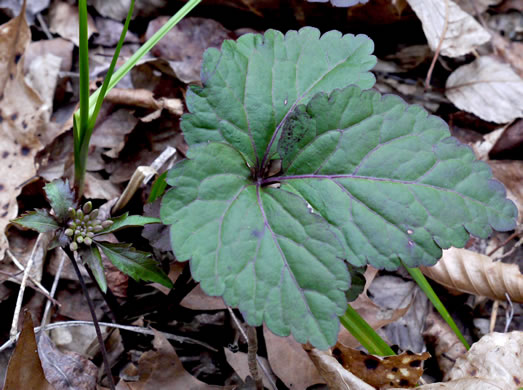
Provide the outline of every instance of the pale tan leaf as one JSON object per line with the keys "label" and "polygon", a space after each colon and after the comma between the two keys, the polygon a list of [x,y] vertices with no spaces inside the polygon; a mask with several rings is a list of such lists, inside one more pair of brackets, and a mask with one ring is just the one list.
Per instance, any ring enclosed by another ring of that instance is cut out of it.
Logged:
{"label": "pale tan leaf", "polygon": [[0,179],[0,258],[2,258],[7,245],[4,230],[9,221],[17,216],[18,210],[16,198],[21,190],[21,184],[33,177],[36,173],[36,168],[34,162],[35,155],[42,146],[38,134],[42,135],[49,116],[50,108],[30,85],[25,80],[23,71],[24,63],[24,53],[32,37],[23,12],[19,16],[0,26],[0,153],[2,169],[2,175]]}
{"label": "pale tan leaf", "polygon": [[350,372],[343,368],[339,362],[336,359],[326,352],[312,348],[308,353],[311,359],[330,389],[341,390],[375,390],[374,386],[371,386]]}
{"label": "pale tan leaf", "polygon": [[289,389],[305,389],[313,385],[325,382],[301,345],[290,336],[286,337],[275,336],[264,324],[264,336],[269,362],[274,372],[285,384]]}
{"label": "pale tan leaf", "polygon": [[[68,2],[55,1],[50,8],[49,30],[53,33],[55,33],[79,46],[79,19],[77,6],[66,3]],[[90,15],[88,15],[88,37],[91,37],[92,34],[97,31],[94,21]]]}
{"label": "pale tan leaf", "polygon": [[468,64],[458,68],[448,78],[446,84],[446,95],[451,102],[459,108],[465,111],[470,112],[482,119],[497,123],[506,123],[523,116],[523,80],[512,70],[511,66],[491,56],[483,56]]}
{"label": "pale tan leaf", "polygon": [[[462,378],[454,381],[434,383],[416,387],[416,390],[508,390],[499,385],[496,381],[491,379],[477,378]],[[401,389],[407,389],[406,387]]]}
{"label": "pale tan leaf", "polygon": [[495,300],[506,300],[505,293],[507,293],[513,302],[523,302],[523,276],[516,264],[508,264],[500,262],[493,262],[491,258],[485,255],[464,249],[452,248],[443,251],[443,255],[437,264],[431,267],[420,267],[423,273],[431,279],[448,288],[459,291],[471,294],[485,296]]}
{"label": "pale tan leaf", "polygon": [[[455,57],[470,53],[474,48],[487,42],[490,40],[490,34],[470,15],[465,12],[452,0],[407,0],[409,4],[421,21],[424,33],[432,50],[435,51],[439,44],[442,34],[445,29],[445,20],[447,15],[447,26],[440,52],[443,56]],[[446,2],[448,1],[448,9],[446,13]]]}
{"label": "pale tan leaf", "polygon": [[478,378],[486,378],[494,380],[499,387],[505,390],[518,389],[523,385],[523,332],[519,331],[505,333],[491,333],[484,336],[477,342],[473,344],[470,350],[463,356],[458,359],[452,369],[447,376],[447,380],[454,380],[471,377]]}
{"label": "pale tan leaf", "polygon": [[[247,353],[239,352],[235,353],[228,349],[229,348],[224,348],[225,355],[227,361],[230,365],[235,371],[242,380],[246,381],[246,377],[250,376],[248,361],[248,357]],[[270,389],[272,387],[271,383],[265,375],[264,375],[259,363],[258,364],[258,370],[262,376],[264,386]],[[265,358],[258,357],[267,368],[269,364]]]}

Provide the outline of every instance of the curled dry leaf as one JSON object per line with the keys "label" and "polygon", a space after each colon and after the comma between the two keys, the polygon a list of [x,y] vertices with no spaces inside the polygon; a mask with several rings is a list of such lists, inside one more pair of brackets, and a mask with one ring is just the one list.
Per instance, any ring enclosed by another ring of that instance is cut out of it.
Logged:
{"label": "curled dry leaf", "polygon": [[415,354],[409,351],[403,353],[399,355],[389,356],[383,358],[337,344],[333,350],[333,354],[346,370],[351,372],[369,384],[375,387],[380,388],[384,387],[415,386],[423,373],[423,362],[429,358],[430,354],[426,352],[419,354]]}
{"label": "curled dry leaf", "polygon": [[434,353],[440,369],[445,375],[453,366],[457,358],[461,356],[467,352],[467,350],[450,327],[439,314],[438,314],[433,310],[426,316],[425,328],[423,335],[427,343],[433,346]]}
{"label": "curled dry leaf", "polygon": [[159,98],[155,98],[153,92],[145,89],[132,89],[114,88],[106,95],[105,100],[111,103],[144,108],[157,111],[165,110],[169,112],[170,114],[179,116],[183,114],[183,104],[180,99],[163,97]]}
{"label": "curled dry leaf", "polygon": [[469,377],[494,380],[499,387],[504,390],[519,389],[523,384],[523,332],[519,331],[505,333],[491,333],[484,336],[476,343],[472,345],[471,349],[464,355],[458,359],[446,378],[448,380],[456,380]]}
{"label": "curled dry leaf", "polygon": [[306,352],[326,382],[330,389],[351,390],[375,390],[375,388],[371,386],[347,370],[343,368],[339,362],[332,356],[329,353],[313,348]]}
{"label": "curled dry leaf", "polygon": [[2,174],[0,180],[0,258],[2,258],[7,245],[4,230],[9,221],[17,216],[18,208],[16,198],[21,190],[21,184],[33,177],[36,173],[36,168],[34,162],[35,155],[42,146],[38,134],[42,134],[49,117],[50,107],[44,104],[44,100],[40,96],[25,80],[23,71],[24,63],[24,53],[32,37],[23,12],[19,16],[0,26],[0,153],[2,169]]}
{"label": "curled dry leaf", "polygon": [[495,300],[506,300],[505,293],[507,293],[512,301],[522,303],[523,301],[523,276],[516,264],[508,264],[500,262],[495,262],[488,256],[464,249],[452,248],[443,251],[443,256],[435,266],[429,267],[420,267],[423,273],[427,276],[445,287],[455,290],[471,294],[485,296]]}
{"label": "curled dry leaf", "polygon": [[460,109],[474,114],[484,120],[497,123],[506,123],[523,116],[523,80],[512,70],[511,66],[491,56],[483,56],[468,64],[458,68],[448,78],[446,84],[446,95],[450,101]]}
{"label": "curled dry leaf", "polygon": [[[406,0],[409,4],[421,21],[423,30],[431,49],[435,51],[439,44],[446,24],[447,26],[442,44],[440,53],[445,56],[452,57],[457,57],[471,52],[474,48],[487,42],[490,40],[490,34],[470,15],[465,12],[452,0]],[[445,9],[448,2],[448,10]]]}

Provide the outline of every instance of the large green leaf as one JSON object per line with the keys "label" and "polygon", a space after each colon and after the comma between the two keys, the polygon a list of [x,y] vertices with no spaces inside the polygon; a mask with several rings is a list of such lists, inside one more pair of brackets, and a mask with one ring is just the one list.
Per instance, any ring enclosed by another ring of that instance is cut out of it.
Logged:
{"label": "large green leaf", "polygon": [[[492,229],[509,230],[515,226],[516,207],[505,198],[503,187],[493,179],[487,164],[476,161],[470,149],[451,137],[445,123],[416,106],[409,106],[398,98],[360,89],[370,87],[374,81],[367,71],[375,59],[369,54],[372,46],[367,38],[328,33],[321,38],[316,29],[305,29],[285,35],[270,30],[264,37],[251,35],[224,44],[221,52],[214,49],[207,52],[202,69],[203,88],[194,88],[187,96],[190,114],[184,117],[182,128],[190,147],[187,160],[177,163],[169,173],[167,181],[173,187],[162,199],[161,220],[171,226],[171,241],[173,250],[179,261],[191,260],[191,272],[207,294],[223,296],[228,305],[238,306],[251,326],[264,322],[278,335],[292,334],[300,342],[310,341],[315,347],[324,348],[335,343],[339,323],[337,317],[344,314],[350,278],[344,258],[357,267],[370,263],[381,268],[395,269],[403,262],[411,267],[435,263],[441,254],[441,248],[464,245],[470,234],[486,237]],[[281,170],[274,169],[276,156],[281,158]],[[339,90],[334,89],[351,83],[358,85]]]}
{"label": "large green leaf", "polygon": [[145,252],[139,251],[127,244],[116,244],[105,242],[95,241],[94,243],[100,248],[107,257],[117,268],[137,281],[142,280],[156,282],[170,288],[172,287],[172,283],[165,273],[159,267],[155,260],[151,258],[150,254]]}
{"label": "large green leaf", "polygon": [[420,106],[409,106],[396,96],[382,97],[375,91],[362,91],[355,86],[333,92],[330,96],[322,94],[314,98],[307,107],[299,107],[286,124],[279,145],[284,174],[279,177],[266,179],[262,184],[280,182],[283,189],[291,189],[300,195],[331,224],[343,231],[349,261],[356,265],[370,264],[394,270],[401,265],[400,259],[410,267],[434,264],[441,256],[441,248],[463,247],[471,234],[486,238],[493,229],[504,231],[514,229],[517,210],[512,202],[506,199],[503,186],[493,179],[487,163],[476,161],[471,149],[450,136],[447,125],[439,118],[428,115]]}
{"label": "large green leaf", "polygon": [[41,233],[50,232],[55,230],[60,227],[55,219],[45,210],[41,209],[37,209],[37,210],[26,213],[20,217],[11,221],[14,223],[25,228],[37,231]]}
{"label": "large green leaf", "polygon": [[349,275],[343,260],[343,248],[337,235],[321,217],[310,213],[305,202],[293,194],[286,191],[261,187],[250,180],[250,171],[237,151],[225,144],[213,143],[190,148],[188,159],[169,172],[167,182],[174,187],[164,197],[161,211],[163,221],[171,226],[173,251],[179,261],[191,259],[191,273],[208,295],[223,295],[226,303],[232,306],[238,306],[250,324],[258,325],[264,320],[272,331],[280,335],[288,335],[291,331],[298,342],[309,342],[323,349],[335,343],[339,324],[336,316],[342,315],[346,308],[345,290],[349,287]]}
{"label": "large green leaf", "polygon": [[58,179],[44,185],[44,189],[47,197],[57,217],[60,221],[65,221],[68,217],[68,208],[76,208],[76,203],[74,197],[74,193],[71,189],[67,180]]}
{"label": "large green leaf", "polygon": [[289,31],[285,36],[278,31],[269,30],[263,35],[247,34],[235,41],[224,41],[221,51],[211,48],[205,52],[201,75],[203,87],[192,86],[186,95],[187,105],[192,114],[184,115],[182,123],[185,138],[189,145],[209,141],[226,141],[242,152],[252,167],[260,167],[263,160],[267,160],[271,147],[276,144],[277,131],[281,126],[286,115],[292,111],[296,105],[307,103],[317,92],[329,92],[344,85],[355,84],[363,88],[371,88],[376,80],[369,71],[377,61],[371,54],[374,46],[372,41],[364,35],[343,35],[337,31],[331,31],[320,37],[320,31],[314,28],[307,27],[297,31]]}

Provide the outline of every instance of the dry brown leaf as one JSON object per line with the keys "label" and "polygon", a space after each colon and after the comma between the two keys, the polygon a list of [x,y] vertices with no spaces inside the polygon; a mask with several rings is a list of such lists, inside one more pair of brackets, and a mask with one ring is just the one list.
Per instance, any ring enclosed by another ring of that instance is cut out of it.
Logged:
{"label": "dry brown leaf", "polygon": [[[72,42],[77,46],[79,46],[79,24],[78,7],[62,1],[54,1],[50,8],[49,25],[49,30]],[[90,15],[88,15],[88,37],[91,37],[92,34],[97,31],[94,21]]]}
{"label": "dry brown leaf", "polygon": [[134,116],[130,110],[121,108],[117,110],[108,116],[94,128],[93,134],[91,140],[91,145],[109,150],[105,151],[104,154],[112,158],[117,158],[120,151],[124,148],[127,134],[131,133],[140,120]]}
{"label": "dry brown leaf", "polygon": [[483,56],[468,64],[458,68],[448,78],[446,84],[446,95],[450,101],[460,109],[474,114],[484,120],[497,123],[507,123],[523,115],[523,80],[512,70],[511,66],[491,56]]}
{"label": "dry brown leaf", "polygon": [[23,327],[14,352],[9,362],[4,386],[3,390],[56,390],[46,379],[42,367],[38,353],[31,315],[29,312],[25,312]]}
{"label": "dry brown leaf", "polygon": [[445,379],[450,380],[454,380],[471,377],[495,380],[496,384],[505,390],[518,389],[523,385],[523,332],[519,331],[505,333],[491,333],[484,336],[477,342],[473,344],[470,350],[464,355],[457,360],[454,366]]}
{"label": "dry brown leaf", "polygon": [[[395,321],[407,313],[411,305],[398,309],[394,310],[383,308],[377,305],[368,297],[367,292],[370,285],[377,274],[378,270],[368,265],[365,275],[366,282],[364,290],[355,301],[349,303],[365,320],[372,328],[376,330]],[[338,336],[338,341],[345,346],[354,348],[359,346],[360,344],[345,327],[341,327]]]}
{"label": "dry brown leaf", "polygon": [[45,332],[41,332],[38,344],[38,351],[46,377],[56,390],[70,390],[72,387],[75,390],[95,390],[96,388],[98,369],[92,362],[79,354],[71,352],[65,353],[59,351],[50,339]]}
{"label": "dry brown leaf", "polygon": [[448,288],[459,291],[475,295],[486,296],[492,299],[504,301],[506,299],[505,294],[506,292],[512,301],[522,303],[523,301],[523,275],[516,264],[508,264],[500,262],[495,262],[488,256],[464,249],[453,248],[443,251],[443,255],[437,264],[431,267],[420,267],[423,273],[431,279]]}
{"label": "dry brown leaf", "polygon": [[337,343],[333,350],[333,354],[343,367],[363,380],[367,383],[377,388],[388,387],[410,386],[414,388],[423,373],[423,362],[429,358],[430,354],[426,352],[419,354],[415,354],[409,351],[394,356],[380,357],[368,354],[362,351],[345,347]]}
{"label": "dry brown leaf", "polygon": [[0,258],[3,258],[7,243],[4,233],[5,228],[9,221],[17,216],[18,210],[16,199],[21,190],[21,185],[36,174],[34,159],[37,152],[42,146],[38,135],[42,133],[48,120],[51,107],[45,105],[43,100],[33,88],[26,82],[23,72],[24,54],[31,37],[23,12],[16,18],[11,20],[0,27],[0,153],[2,168],[2,176],[0,180]]}
{"label": "dry brown leaf", "polygon": [[164,109],[171,114],[181,116],[183,113],[183,104],[180,99],[172,98],[155,98],[153,92],[145,89],[132,89],[114,88],[106,95],[105,100],[111,103],[144,108],[150,109],[160,113]]}
{"label": "dry brown leaf", "polygon": [[427,343],[433,346],[435,357],[437,359],[439,367],[443,374],[447,374],[453,366],[457,358],[468,352],[465,347],[442,317],[433,310],[426,316],[425,328],[423,335],[425,338]]}
{"label": "dry brown leaf", "polygon": [[523,161],[497,160],[490,160],[489,164],[492,169],[493,174],[495,178],[504,184],[507,191],[507,197],[515,203],[519,211],[518,218],[518,222],[523,223]]}
{"label": "dry brown leaf", "polygon": [[312,348],[311,350],[307,350],[308,355],[329,387],[329,389],[338,390],[375,390],[375,388],[371,386],[350,372],[343,368],[339,362],[332,356],[329,353]]}
{"label": "dry brown leaf", "polygon": [[515,41],[510,40],[494,32],[493,33],[492,43],[496,50],[496,53],[505,59],[509,63],[511,64],[514,69],[519,75],[521,77],[523,77],[523,43]]}
{"label": "dry brown leaf", "polygon": [[264,336],[269,362],[274,372],[289,389],[305,389],[313,385],[325,382],[305,351],[300,343],[296,342],[292,336],[285,337],[275,336],[264,324]]}
{"label": "dry brown leaf", "polygon": [[[176,75],[178,79],[185,83],[200,82],[200,70],[204,51],[210,47],[220,47],[224,40],[231,37],[230,32],[215,20],[196,17],[186,17],[178,24],[152,49],[151,53],[157,57],[163,58],[169,61],[170,66]],[[166,23],[169,18],[164,15],[155,19],[150,22],[146,32],[146,39],[148,39]]]}
{"label": "dry brown leaf", "polygon": [[471,52],[474,48],[487,42],[490,40],[490,34],[470,15],[465,12],[452,0],[407,0],[409,4],[421,21],[423,29],[429,45],[434,52],[439,44],[445,27],[446,11],[446,4],[448,1],[448,20],[447,27],[441,47],[440,53],[445,56],[452,57],[457,57]]}
{"label": "dry brown leaf", "polygon": [[175,350],[165,337],[161,333],[156,333],[153,342],[154,350],[145,352],[139,359],[138,367],[139,381],[124,383],[127,387],[119,385],[119,388],[133,390],[169,390],[173,389],[208,390],[224,390],[225,387],[209,385],[197,379],[184,369],[180,360]]}
{"label": "dry brown leaf", "polygon": [[521,149],[523,146],[523,120],[519,119],[514,123],[508,126],[492,148],[489,153],[489,157],[492,159],[517,159],[521,153]]}

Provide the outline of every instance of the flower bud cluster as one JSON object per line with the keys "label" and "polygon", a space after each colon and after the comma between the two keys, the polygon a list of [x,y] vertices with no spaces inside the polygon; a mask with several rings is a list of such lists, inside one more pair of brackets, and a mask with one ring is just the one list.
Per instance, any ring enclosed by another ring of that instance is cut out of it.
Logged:
{"label": "flower bud cluster", "polygon": [[88,246],[92,245],[92,240],[95,234],[109,227],[114,223],[110,220],[103,220],[98,219],[99,211],[98,209],[92,209],[92,203],[90,202],[85,203],[82,208],[76,210],[73,208],[69,208],[69,215],[70,219],[68,223],[68,227],[63,234],[71,238],[70,248],[72,252],[78,250],[79,244],[84,244]]}

